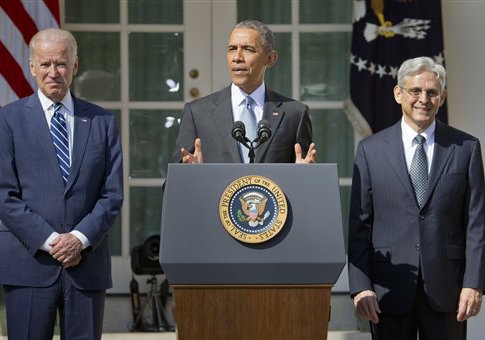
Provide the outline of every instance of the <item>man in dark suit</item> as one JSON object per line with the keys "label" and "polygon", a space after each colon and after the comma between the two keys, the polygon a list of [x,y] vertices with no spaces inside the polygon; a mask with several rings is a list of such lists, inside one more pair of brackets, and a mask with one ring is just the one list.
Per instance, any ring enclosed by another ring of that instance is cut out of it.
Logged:
{"label": "man in dark suit", "polygon": [[246,112],[252,112],[253,125],[246,123],[246,132],[250,135],[252,130],[256,129],[255,122],[266,119],[271,127],[272,135],[269,140],[255,151],[255,163],[270,162],[288,163],[293,162],[311,163],[316,161],[316,151],[312,142],[312,129],[307,106],[299,102],[276,93],[265,87],[264,78],[266,69],[273,66],[277,59],[277,53],[274,48],[274,33],[264,24],[253,19],[237,24],[231,33],[227,49],[227,65],[233,82],[230,86],[220,91],[186,104],[182,116],[180,129],[172,162],[197,163],[229,163],[248,162],[248,150],[232,138],[231,133],[234,121],[244,121]]}
{"label": "man in dark suit", "polygon": [[360,142],[355,159],[350,210],[348,251],[350,292],[357,312],[364,318],[370,320],[374,339],[411,340],[419,334],[419,339],[458,340],[466,338],[466,319],[476,315],[481,307],[482,292],[485,287],[485,204],[483,167],[480,144],[477,138],[437,121],[435,116],[445,99],[445,69],[430,58],[422,57],[405,61],[399,69],[397,84],[394,89],[394,98],[402,107],[403,117],[400,122]]}
{"label": "man in dark suit", "polygon": [[52,339],[57,311],[60,316],[61,337],[65,339],[101,339],[105,290],[111,286],[111,265],[108,244],[108,233],[122,205],[122,152],[116,123],[112,114],[101,108],[72,96],[69,87],[78,67],[76,41],[70,32],[57,29],[48,29],[35,34],[30,43],[30,68],[38,86],[37,93],[12,103],[0,109],[0,221],[0,283],[4,285],[6,296],[7,324],[9,339]]}

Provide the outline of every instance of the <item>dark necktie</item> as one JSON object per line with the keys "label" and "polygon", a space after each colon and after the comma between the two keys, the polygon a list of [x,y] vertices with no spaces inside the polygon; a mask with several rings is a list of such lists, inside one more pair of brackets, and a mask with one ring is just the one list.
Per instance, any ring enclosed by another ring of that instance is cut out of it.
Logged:
{"label": "dark necktie", "polygon": [[410,169],[410,175],[417,201],[420,207],[422,207],[424,202],[425,195],[427,187],[428,177],[428,166],[427,157],[423,146],[426,140],[424,136],[418,135],[414,138],[418,144],[415,151],[411,164]]}
{"label": "dark necktie", "polygon": [[[254,112],[252,108],[253,99],[248,95],[245,100],[244,107],[241,116],[241,121],[245,124],[246,136],[251,142],[256,138],[257,134],[257,126],[256,117]],[[240,145],[243,158],[245,163],[249,163],[248,150]]]}
{"label": "dark necktie", "polygon": [[51,120],[51,126],[50,128],[51,136],[56,152],[64,184],[66,184],[69,175],[70,167],[69,148],[68,135],[67,128],[64,116],[60,111],[62,107],[62,103],[54,103],[53,106],[54,110],[54,114]]}

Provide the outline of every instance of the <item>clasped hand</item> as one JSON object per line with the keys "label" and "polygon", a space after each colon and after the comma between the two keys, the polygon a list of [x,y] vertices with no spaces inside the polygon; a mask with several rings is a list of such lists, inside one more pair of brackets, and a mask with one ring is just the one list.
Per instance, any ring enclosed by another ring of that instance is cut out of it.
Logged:
{"label": "clasped hand", "polygon": [[62,263],[63,267],[66,268],[73,267],[79,264],[81,260],[81,252],[83,248],[82,242],[78,238],[72,234],[67,233],[65,234],[61,234],[50,243],[51,248],[49,252],[53,257],[53,258]]}

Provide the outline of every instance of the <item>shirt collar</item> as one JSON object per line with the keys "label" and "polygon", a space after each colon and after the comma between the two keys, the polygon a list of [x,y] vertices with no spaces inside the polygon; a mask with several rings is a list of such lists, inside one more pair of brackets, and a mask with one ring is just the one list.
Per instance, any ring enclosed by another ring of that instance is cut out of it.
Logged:
{"label": "shirt collar", "polygon": [[[419,134],[418,133],[414,130],[403,120],[402,118],[401,122],[402,136],[403,141],[407,147],[411,147],[415,137]],[[436,126],[436,122],[434,119],[433,121],[429,127],[421,133],[420,134],[426,138],[426,142],[428,145],[434,143],[435,131]]]}
{"label": "shirt collar", "polygon": [[232,102],[238,105],[242,104],[245,99],[248,95],[255,101],[256,105],[260,107],[264,107],[265,97],[265,85],[264,80],[261,85],[254,91],[250,94],[245,93],[242,89],[233,83],[232,82],[231,89]]}
{"label": "shirt collar", "polygon": [[[69,89],[65,96],[61,101],[62,105],[63,105],[67,112],[67,114],[73,115],[74,113],[74,107],[73,100]],[[54,102],[43,93],[39,89],[37,92],[42,107],[45,113],[46,112],[51,108],[54,103]]]}

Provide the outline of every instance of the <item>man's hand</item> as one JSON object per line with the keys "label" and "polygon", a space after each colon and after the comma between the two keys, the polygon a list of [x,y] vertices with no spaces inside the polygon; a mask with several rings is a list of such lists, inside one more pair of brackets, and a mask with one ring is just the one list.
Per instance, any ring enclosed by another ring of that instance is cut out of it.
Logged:
{"label": "man's hand", "polygon": [[71,263],[75,263],[75,258],[80,258],[80,254],[83,248],[83,244],[77,237],[69,233],[61,234],[50,243],[51,249],[49,252],[53,257],[55,259],[62,263],[63,265]]}
{"label": "man's hand", "polygon": [[459,299],[457,314],[457,321],[464,321],[473,316],[476,316],[480,312],[482,299],[482,291],[477,289],[469,288],[462,288]]}
{"label": "man's hand", "polygon": [[314,143],[311,143],[305,158],[302,157],[302,149],[300,144],[296,143],[294,149],[295,147],[295,151],[296,157],[295,163],[300,164],[304,164],[315,163],[317,160],[317,154]]}
{"label": "man's hand", "polygon": [[76,257],[70,261],[63,263],[63,267],[66,269],[68,268],[77,266],[80,262],[82,258],[80,254],[78,257]]}
{"label": "man's hand", "polygon": [[377,297],[374,291],[366,290],[361,292],[354,296],[354,306],[359,315],[367,320],[369,320],[376,324],[379,322],[378,313],[381,313],[377,300]]}
{"label": "man's hand", "polygon": [[184,163],[203,163],[202,146],[201,139],[197,138],[194,143],[194,152],[193,154],[184,148],[181,149],[182,161]]}

